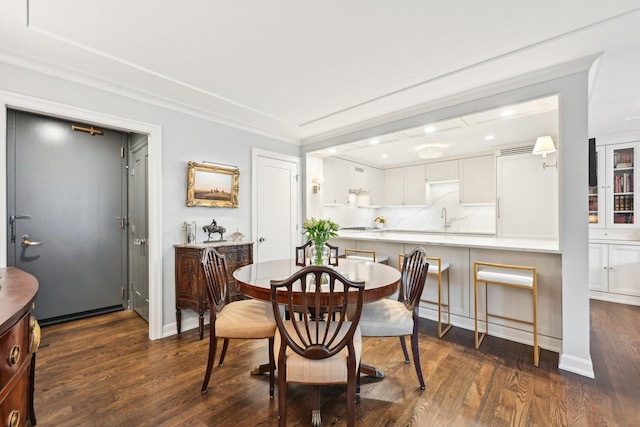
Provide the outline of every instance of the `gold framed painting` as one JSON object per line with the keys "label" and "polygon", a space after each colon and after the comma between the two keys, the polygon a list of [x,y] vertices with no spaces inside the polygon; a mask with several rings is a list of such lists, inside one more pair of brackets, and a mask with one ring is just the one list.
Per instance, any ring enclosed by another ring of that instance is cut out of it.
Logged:
{"label": "gold framed painting", "polygon": [[204,164],[188,161],[187,188],[187,206],[225,207],[238,208],[239,177],[239,170],[236,168],[227,168],[214,165]]}

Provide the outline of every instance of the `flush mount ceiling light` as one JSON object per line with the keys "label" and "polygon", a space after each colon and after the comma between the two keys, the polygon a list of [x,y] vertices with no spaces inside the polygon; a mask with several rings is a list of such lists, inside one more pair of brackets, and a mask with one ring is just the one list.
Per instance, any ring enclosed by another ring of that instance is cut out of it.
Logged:
{"label": "flush mount ceiling light", "polygon": [[420,159],[434,159],[442,157],[444,153],[445,144],[437,143],[430,143],[416,147],[417,154]]}

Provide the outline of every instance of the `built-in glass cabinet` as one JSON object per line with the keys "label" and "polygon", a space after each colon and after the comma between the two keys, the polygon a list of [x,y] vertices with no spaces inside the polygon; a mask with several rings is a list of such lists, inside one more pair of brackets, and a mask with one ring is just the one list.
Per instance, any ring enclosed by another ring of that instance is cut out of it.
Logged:
{"label": "built-in glass cabinet", "polygon": [[636,207],[638,203],[638,196],[635,190],[635,183],[637,176],[637,159],[640,143],[629,143],[625,144],[616,144],[598,147],[596,151],[597,161],[597,185],[589,186],[589,222],[591,227],[602,228],[639,228],[636,218]]}

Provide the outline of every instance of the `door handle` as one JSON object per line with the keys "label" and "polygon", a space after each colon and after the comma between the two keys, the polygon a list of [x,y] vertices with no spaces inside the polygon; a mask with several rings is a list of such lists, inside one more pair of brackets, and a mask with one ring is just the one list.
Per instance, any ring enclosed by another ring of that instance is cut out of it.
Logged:
{"label": "door handle", "polygon": [[260,237],[259,240],[260,243],[264,242],[266,239],[264,237]]}
{"label": "door handle", "polygon": [[33,242],[28,240],[30,235],[26,234],[22,236],[22,246],[24,247],[33,246],[37,246],[42,245],[42,242]]}

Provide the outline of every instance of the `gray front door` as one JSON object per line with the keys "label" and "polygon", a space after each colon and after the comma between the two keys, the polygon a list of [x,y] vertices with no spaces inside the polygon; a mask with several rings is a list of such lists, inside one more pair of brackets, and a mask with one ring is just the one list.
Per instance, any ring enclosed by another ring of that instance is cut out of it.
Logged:
{"label": "gray front door", "polygon": [[7,161],[8,183],[8,266],[15,266],[32,274],[39,280],[40,286],[35,306],[36,316],[47,324],[106,311],[121,310],[125,300],[124,289],[126,282],[126,179],[124,151],[128,137],[120,132],[103,129],[104,135],[96,135],[72,130],[72,122],[15,111],[8,111]]}
{"label": "gray front door", "polygon": [[129,217],[130,251],[131,308],[148,322],[149,316],[148,254],[147,198],[148,186],[147,174],[148,154],[147,137],[138,135],[131,142],[131,160],[129,168]]}

